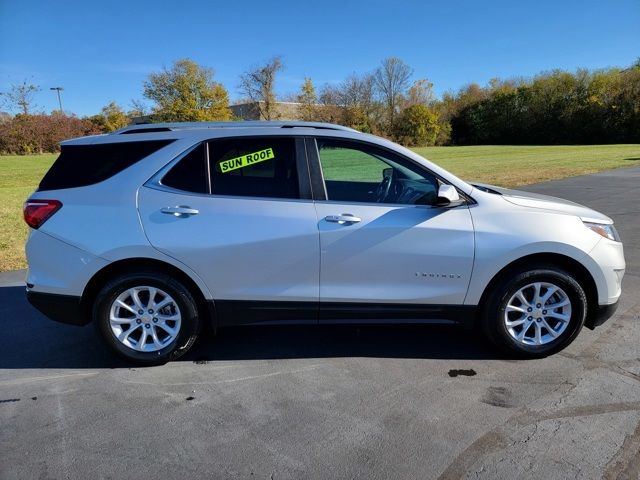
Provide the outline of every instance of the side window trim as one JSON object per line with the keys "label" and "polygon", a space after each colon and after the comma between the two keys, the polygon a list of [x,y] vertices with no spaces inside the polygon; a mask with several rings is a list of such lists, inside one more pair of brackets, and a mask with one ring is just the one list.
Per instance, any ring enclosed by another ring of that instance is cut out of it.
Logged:
{"label": "side window trim", "polygon": [[208,195],[212,195],[211,171],[210,157],[209,146],[209,141],[204,142],[205,148],[204,147],[205,157],[205,162],[206,182]]}
{"label": "side window trim", "polygon": [[307,137],[305,140],[306,149],[309,166],[309,171],[311,182],[312,197],[314,201],[326,201],[328,198],[324,177],[321,166],[317,142],[315,137]]}
{"label": "side window trim", "polygon": [[313,200],[313,193],[311,176],[310,172],[308,156],[308,151],[305,139],[300,137],[295,137],[296,166],[298,171],[299,195],[299,200]]}

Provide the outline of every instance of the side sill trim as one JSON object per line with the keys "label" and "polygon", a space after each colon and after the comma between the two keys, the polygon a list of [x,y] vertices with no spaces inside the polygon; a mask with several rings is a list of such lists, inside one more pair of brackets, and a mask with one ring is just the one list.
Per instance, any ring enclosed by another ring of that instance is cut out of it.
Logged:
{"label": "side sill trim", "polygon": [[214,300],[215,305],[216,323],[219,326],[262,324],[276,323],[281,324],[316,324],[318,316],[318,302],[278,301],[255,301],[233,300]]}
{"label": "side sill trim", "polygon": [[451,305],[398,304],[335,302],[262,301],[215,300],[208,303],[215,304],[215,325],[219,326],[269,324],[389,324],[449,324],[469,327],[474,326],[477,306]]}
{"label": "side sill trim", "polygon": [[476,306],[452,305],[393,304],[383,303],[357,303],[323,302],[320,305],[320,323],[342,321],[361,323],[364,322],[377,323],[381,320],[385,320],[391,323],[443,323],[472,324],[475,317]]}

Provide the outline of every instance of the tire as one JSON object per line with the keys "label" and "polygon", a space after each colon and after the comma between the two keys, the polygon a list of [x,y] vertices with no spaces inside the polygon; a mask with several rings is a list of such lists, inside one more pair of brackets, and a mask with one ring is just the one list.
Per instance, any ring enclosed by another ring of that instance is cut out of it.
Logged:
{"label": "tire", "polygon": [[[108,281],[98,293],[94,302],[92,314],[94,324],[100,337],[113,352],[130,363],[143,366],[160,365],[178,358],[186,353],[193,345],[200,330],[200,321],[196,302],[188,289],[180,282],[165,274],[152,271],[145,271],[120,275]],[[157,306],[157,311],[152,309]]]}
{"label": "tire", "polygon": [[[576,338],[583,326],[587,312],[587,299],[584,290],[571,274],[555,266],[545,266],[512,272],[499,281],[492,289],[482,311],[481,323],[483,331],[496,347],[510,355],[520,358],[541,358],[557,352],[565,348]],[[548,292],[550,297],[544,300]]]}

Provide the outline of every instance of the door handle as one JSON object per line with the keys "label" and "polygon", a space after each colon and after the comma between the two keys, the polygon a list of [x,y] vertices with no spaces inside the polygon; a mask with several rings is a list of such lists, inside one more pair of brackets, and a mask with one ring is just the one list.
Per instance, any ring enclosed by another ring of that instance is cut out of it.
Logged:
{"label": "door handle", "polygon": [[325,217],[325,221],[329,222],[341,224],[349,224],[361,222],[361,218],[360,218],[348,213],[345,213],[340,215],[330,215]]}
{"label": "door handle", "polygon": [[177,206],[173,207],[165,207],[161,209],[162,214],[166,214],[173,215],[177,217],[186,217],[198,214],[199,210],[192,208],[188,206]]}

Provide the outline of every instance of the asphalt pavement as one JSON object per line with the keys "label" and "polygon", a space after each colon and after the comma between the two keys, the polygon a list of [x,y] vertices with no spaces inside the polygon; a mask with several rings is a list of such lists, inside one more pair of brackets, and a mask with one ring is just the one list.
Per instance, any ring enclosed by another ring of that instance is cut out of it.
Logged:
{"label": "asphalt pavement", "polygon": [[625,244],[627,269],[619,311],[612,320],[594,331],[584,329],[576,341],[563,352],[542,360],[518,361],[502,358],[474,333],[445,327],[250,327],[227,329],[202,339],[187,357],[162,367],[131,368],[112,357],[97,340],[92,327],[79,328],[51,322],[26,304],[22,271],[0,275],[0,479],[37,478],[166,478],[327,479],[331,478],[402,479],[504,478],[535,479],[640,478],[640,168],[628,168],[530,186],[526,190],[567,198],[602,211],[613,218]]}

